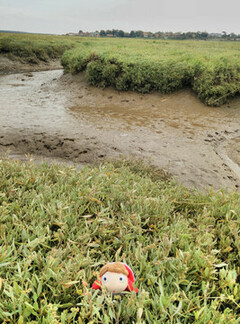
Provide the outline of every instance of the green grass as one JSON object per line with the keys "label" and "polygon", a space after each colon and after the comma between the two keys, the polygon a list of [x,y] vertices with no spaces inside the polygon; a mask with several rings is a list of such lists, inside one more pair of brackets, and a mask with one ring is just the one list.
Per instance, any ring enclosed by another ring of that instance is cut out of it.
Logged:
{"label": "green grass", "polygon": [[131,39],[87,39],[72,50],[65,52],[62,58],[62,64],[67,72],[77,73],[86,69],[87,80],[91,85],[112,86],[119,90],[125,91],[130,90],[145,93],[153,91],[158,91],[162,93],[169,93],[185,87],[189,87],[193,89],[197,95],[205,104],[213,106],[218,106],[224,103],[230,98],[240,93],[240,43],[236,42],[191,41],[174,41]]}
{"label": "green grass", "polygon": [[47,62],[52,59],[60,58],[66,50],[71,48],[76,45],[79,40],[75,38],[64,36],[34,35],[36,34],[18,34],[0,33],[0,54],[7,54],[11,58],[15,59],[17,58],[25,62],[36,64],[40,61]]}
{"label": "green grass", "polygon": [[[240,196],[237,192],[229,193],[222,191],[205,194],[198,192],[191,192],[159,174],[141,166],[127,163],[110,164],[106,163],[97,167],[86,167],[79,172],[71,168],[45,165],[35,166],[30,163],[24,165],[19,162],[1,161],[0,169],[0,321],[4,323],[181,323],[240,323],[240,283],[239,279],[240,263]],[[130,265],[134,271],[139,294],[127,293],[111,298],[100,291],[91,290],[91,285],[95,279],[100,268],[108,261],[123,261]]]}
{"label": "green grass", "polygon": [[217,106],[224,104],[232,97],[239,95],[240,91],[240,42],[218,41],[186,41],[131,39],[108,38],[84,38],[80,37],[21,34],[1,34],[0,36],[0,54],[4,54],[12,58],[16,58],[29,63],[36,63],[62,57],[62,64],[66,72],[75,73],[86,71],[87,81],[92,85],[104,87],[111,86],[121,91],[134,91],[145,93],[156,91],[163,93],[169,93],[189,86],[206,105]]}

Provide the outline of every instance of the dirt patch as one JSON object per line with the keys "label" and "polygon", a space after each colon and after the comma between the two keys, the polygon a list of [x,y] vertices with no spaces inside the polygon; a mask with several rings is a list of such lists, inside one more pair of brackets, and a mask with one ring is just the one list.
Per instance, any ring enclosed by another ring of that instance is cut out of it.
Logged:
{"label": "dirt patch", "polygon": [[[239,124],[240,120],[240,100],[236,99],[229,104],[219,108],[210,108],[202,104],[190,90],[183,90],[170,95],[151,94],[145,95],[134,93],[119,92],[112,89],[100,89],[86,85],[84,74],[73,76],[65,74],[61,71],[47,71],[49,72],[28,73],[0,76],[0,146],[3,154],[8,150],[12,156],[19,156],[23,154],[33,154],[62,159],[82,164],[122,157],[141,159],[157,167],[162,168],[174,175],[180,182],[189,187],[238,189],[240,184],[238,176],[231,169],[217,152],[217,148],[234,137],[240,136]],[[232,146],[232,151],[239,147],[239,141]]]}
{"label": "dirt patch", "polygon": [[[38,133],[27,131],[29,132],[14,133],[10,131],[5,133],[5,135],[0,136],[0,156],[6,154],[12,157],[18,156],[22,159],[26,159],[22,155],[33,154],[38,157],[40,156],[50,158],[64,159],[66,161],[71,161],[80,164],[92,163],[104,158],[106,155],[113,156],[111,153],[111,149],[109,150],[103,145],[94,138],[82,137],[84,138],[67,137],[62,132],[55,135],[51,135],[46,132]],[[93,139],[97,141],[94,142]]]}

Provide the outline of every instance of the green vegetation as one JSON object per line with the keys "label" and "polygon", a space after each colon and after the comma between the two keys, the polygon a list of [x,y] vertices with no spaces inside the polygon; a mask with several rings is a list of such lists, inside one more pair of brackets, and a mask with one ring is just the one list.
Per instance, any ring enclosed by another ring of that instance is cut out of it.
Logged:
{"label": "green vegetation", "polygon": [[153,91],[158,91],[162,93],[168,93],[185,87],[189,87],[193,89],[201,100],[207,105],[218,106],[224,103],[230,98],[240,93],[240,43],[228,42],[182,41],[178,41],[119,39],[88,39],[88,41],[83,41],[80,46],[72,50],[65,52],[62,58],[62,63],[66,71],[75,73],[86,70],[87,80],[91,85],[112,86],[119,90],[130,90],[145,93]]}
{"label": "green vegetation", "polygon": [[31,63],[62,57],[62,64],[66,72],[77,73],[85,70],[89,84],[105,87],[111,86],[121,91],[126,91],[130,90],[145,93],[156,91],[163,93],[169,93],[184,87],[190,87],[205,104],[213,106],[218,106],[240,93],[240,42],[214,41],[200,41],[190,40],[186,41],[108,38],[57,36],[22,34],[0,34],[0,53],[7,54]]}
{"label": "green vegetation", "polygon": [[[152,323],[240,323],[240,283],[239,279],[240,263],[240,197],[238,193],[227,194],[223,191],[205,194],[197,192],[191,192],[169,180],[160,180],[156,172],[152,174],[150,170],[141,166],[123,163],[116,165],[107,163],[95,168],[86,167],[79,172],[72,168],[44,165],[37,166],[15,162],[1,161],[0,169],[0,322],[8,323]],[[91,290],[91,285],[96,278],[97,272],[108,261],[123,261],[130,265],[134,271],[140,293],[128,293],[113,297],[106,296],[100,291]]]}
{"label": "green vegetation", "polygon": [[48,62],[51,59],[60,58],[66,50],[71,48],[77,43],[76,39],[70,38],[66,36],[35,35],[33,34],[18,34],[0,33],[0,54],[6,54],[12,58],[16,59],[17,58],[25,62],[36,64],[40,61]]}

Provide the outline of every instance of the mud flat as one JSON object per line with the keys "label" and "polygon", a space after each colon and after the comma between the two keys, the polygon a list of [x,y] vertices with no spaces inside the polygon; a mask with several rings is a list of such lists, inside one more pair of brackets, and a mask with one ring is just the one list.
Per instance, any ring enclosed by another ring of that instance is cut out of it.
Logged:
{"label": "mud flat", "polygon": [[225,148],[227,154],[232,161],[239,166],[240,166],[240,137],[238,137],[236,138],[231,140]]}
{"label": "mud flat", "polygon": [[142,159],[173,174],[176,179],[186,186],[205,189],[210,187],[216,189],[226,188],[230,190],[239,189],[240,183],[239,177],[218,151],[219,146],[232,141],[230,145],[221,150],[231,158],[235,159],[235,164],[240,163],[231,154],[239,149],[240,145],[240,122],[240,99],[235,99],[228,105],[218,108],[208,107],[201,103],[190,90],[183,90],[170,95],[151,94],[145,95],[133,93],[118,92],[112,89],[102,89],[91,87],[87,85],[83,74],[75,76],[65,74],[60,70],[19,74],[0,75],[0,151],[3,158],[7,152],[14,158],[24,158],[25,153],[36,155],[38,160],[42,156],[82,164],[96,162],[123,157],[129,158]]}
{"label": "mud flat", "polygon": [[238,136],[230,139],[224,142],[220,145],[218,147],[216,151],[229,168],[233,171],[238,178],[240,178],[240,137]]}

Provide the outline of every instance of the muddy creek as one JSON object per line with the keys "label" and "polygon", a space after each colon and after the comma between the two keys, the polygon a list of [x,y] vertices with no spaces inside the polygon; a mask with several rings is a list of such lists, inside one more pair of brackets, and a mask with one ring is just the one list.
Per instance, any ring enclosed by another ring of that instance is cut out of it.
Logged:
{"label": "muddy creek", "polygon": [[180,182],[189,187],[198,187],[203,189],[209,187],[216,189],[225,188],[239,190],[240,180],[240,98],[236,99],[219,108],[213,108],[203,105],[190,90],[183,90],[170,95],[152,94],[144,95],[126,92],[119,92],[112,89],[101,89],[88,86],[83,75],[73,76],[63,73],[61,69],[53,71],[0,75],[0,153],[2,158],[8,155],[15,158],[24,159],[26,154],[32,154],[34,159],[39,160],[44,157],[51,161],[64,161],[80,164],[90,163],[122,157],[140,159],[166,170],[173,174]]}

